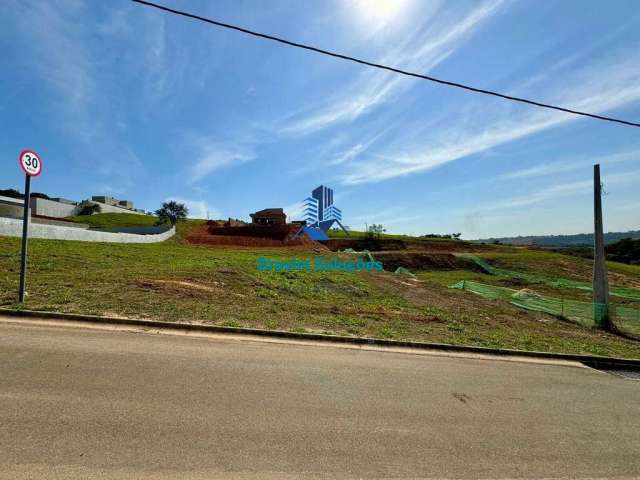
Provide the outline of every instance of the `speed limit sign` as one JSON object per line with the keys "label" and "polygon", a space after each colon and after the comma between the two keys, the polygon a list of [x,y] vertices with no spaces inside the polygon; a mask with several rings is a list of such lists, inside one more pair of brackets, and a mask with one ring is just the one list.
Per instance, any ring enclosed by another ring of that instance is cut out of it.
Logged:
{"label": "speed limit sign", "polygon": [[25,173],[25,189],[24,193],[22,246],[21,251],[21,262],[19,292],[19,303],[23,303],[25,296],[26,278],[28,233],[30,220],[31,206],[31,197],[30,193],[31,183],[31,177],[35,177],[40,175],[42,170],[42,162],[38,154],[30,150],[23,150],[19,156],[19,162],[20,166]]}
{"label": "speed limit sign", "polygon": [[29,176],[40,176],[42,169],[42,162],[38,154],[33,151],[29,150],[25,150],[20,153],[19,160],[20,165],[25,174]]}

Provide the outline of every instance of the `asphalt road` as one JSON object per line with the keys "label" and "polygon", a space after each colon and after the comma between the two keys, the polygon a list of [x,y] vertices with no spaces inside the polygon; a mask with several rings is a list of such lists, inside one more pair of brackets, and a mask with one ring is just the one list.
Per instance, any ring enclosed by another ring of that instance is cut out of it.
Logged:
{"label": "asphalt road", "polygon": [[118,478],[152,479],[358,478],[475,478],[608,477],[635,478],[640,476],[640,382],[580,367],[412,354],[339,347],[271,343],[222,337],[207,338],[0,322],[0,479],[95,479]]}

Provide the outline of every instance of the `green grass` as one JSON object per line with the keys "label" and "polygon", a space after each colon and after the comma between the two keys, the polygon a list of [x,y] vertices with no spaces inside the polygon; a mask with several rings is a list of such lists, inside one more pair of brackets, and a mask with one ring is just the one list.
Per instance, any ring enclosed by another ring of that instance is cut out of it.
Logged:
{"label": "green grass", "polygon": [[419,279],[436,283],[443,286],[448,287],[460,281],[465,280],[475,281],[481,283],[499,285],[499,280],[497,277],[484,273],[468,270],[440,270],[436,271],[418,271],[414,273]]}
{"label": "green grass", "polygon": [[[381,239],[386,239],[410,241],[422,241],[426,240],[433,241],[442,241],[449,242],[453,240],[451,238],[431,237],[422,237],[400,234],[393,234],[383,233],[378,237]],[[342,229],[330,229],[327,235],[331,238],[348,238],[359,239],[364,238],[368,233],[364,231],[358,231],[350,230],[348,236]]]}
{"label": "green grass", "polygon": [[[541,250],[520,249],[509,251],[495,251],[483,253],[478,256],[490,261],[496,266],[506,269],[549,276],[554,276],[590,282],[592,271],[592,260],[579,257]],[[623,274],[619,277],[613,276],[611,284],[618,286],[631,286],[631,282],[640,281],[640,266],[630,265],[614,262],[607,262],[609,272]]]}
{"label": "green grass", "polygon": [[[108,231],[116,228],[125,227],[154,226],[158,220],[156,216],[131,214],[125,213],[102,213],[93,215],[71,216],[65,218],[78,223],[89,224],[91,229],[104,230]],[[204,224],[207,220],[197,219],[186,219],[178,222],[176,228],[176,235],[166,243],[174,243],[182,241],[186,232],[194,226]]]}
{"label": "green grass", "polygon": [[108,230],[119,227],[127,227],[150,226],[155,225],[158,219],[154,216],[123,213],[101,213],[92,215],[79,215],[66,217],[66,219],[74,222],[88,224],[93,229]]}
{"label": "green grass", "polygon": [[[417,273],[418,278],[444,285],[452,285],[462,280],[471,280],[479,283],[518,290],[525,289],[531,290],[540,295],[562,300],[574,300],[590,304],[594,296],[590,290],[558,286],[533,280],[537,278],[558,279],[571,279],[590,285],[592,271],[592,260],[552,252],[519,248],[511,251],[495,251],[478,254],[498,268],[531,275],[531,279],[496,276],[469,270],[431,271]],[[638,337],[640,333],[640,301],[624,297],[612,295],[610,301],[620,315],[614,314],[614,323],[628,334]],[[628,287],[640,289],[640,267],[608,262],[610,287]]]}
{"label": "green grass", "polygon": [[[496,267],[512,271],[530,274],[541,277],[554,278],[562,278],[590,283],[592,279],[593,263],[590,259],[541,250],[532,250],[524,248],[494,250],[475,254]],[[487,284],[518,289],[525,288],[530,288],[541,294],[559,298],[584,301],[591,301],[592,295],[591,291],[572,288],[560,288],[542,283],[531,283],[521,280],[490,275],[468,270],[454,270],[450,271],[419,272],[418,276],[445,285],[450,285],[461,280],[471,280]],[[640,288],[640,266],[623,264],[615,262],[607,262],[609,273],[609,284],[613,287],[623,287]],[[611,302],[615,304],[623,304],[640,309],[640,303],[612,295]]]}
{"label": "green grass", "polygon": [[611,261],[607,261],[607,267],[609,271],[613,272],[620,273],[634,277],[640,279],[640,265],[633,265],[616,262]]}
{"label": "green grass", "polygon": [[[296,248],[246,248],[191,246],[183,242],[185,232],[204,220],[189,220],[178,225],[178,234],[168,241],[158,244],[110,244],[30,239],[26,309],[109,315],[286,330],[497,347],[578,353],[593,353],[640,358],[640,343],[564,322],[544,314],[524,311],[504,302],[487,300],[467,292],[451,290],[447,286],[462,278],[490,282],[485,274],[462,271],[436,272],[416,272],[422,282],[414,283],[392,273],[258,272],[255,264],[259,255],[283,259],[289,257],[306,258],[317,254]],[[19,269],[19,238],[0,237],[0,305],[16,308]],[[114,226],[109,218],[96,215],[95,225]]]}

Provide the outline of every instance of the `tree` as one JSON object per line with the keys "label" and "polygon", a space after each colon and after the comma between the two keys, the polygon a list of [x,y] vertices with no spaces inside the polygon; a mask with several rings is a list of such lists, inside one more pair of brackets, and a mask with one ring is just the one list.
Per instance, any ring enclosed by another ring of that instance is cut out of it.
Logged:
{"label": "tree", "polygon": [[78,215],[92,215],[95,213],[101,213],[101,207],[99,204],[91,202],[85,201],[80,204],[79,208]]}
{"label": "tree", "polygon": [[452,233],[451,236],[452,239],[456,240],[460,240],[461,234],[462,233]]}
{"label": "tree", "polygon": [[14,189],[2,189],[4,190],[0,190],[0,196],[2,196],[19,199],[24,199],[24,195],[18,191]]}
{"label": "tree", "polygon": [[623,263],[640,265],[640,239],[626,238],[606,246],[605,249],[607,260],[610,260]]}
{"label": "tree", "polygon": [[177,222],[183,220],[187,217],[188,213],[188,208],[183,204],[172,201],[163,203],[161,208],[155,211],[155,215],[159,218],[159,223],[169,223],[173,226],[175,226]]}
{"label": "tree", "polygon": [[382,233],[386,232],[386,230],[383,226],[382,224],[374,224],[369,227],[368,233],[369,233],[371,237],[375,236],[378,239],[382,238],[381,237]]}

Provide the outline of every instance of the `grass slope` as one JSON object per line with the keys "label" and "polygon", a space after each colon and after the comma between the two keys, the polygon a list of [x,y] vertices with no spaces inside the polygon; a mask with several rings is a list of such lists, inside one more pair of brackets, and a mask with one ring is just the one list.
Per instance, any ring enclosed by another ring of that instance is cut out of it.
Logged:
{"label": "grass slope", "polygon": [[[214,324],[328,333],[509,348],[622,356],[640,358],[640,343],[573,325],[544,314],[524,311],[504,302],[486,300],[467,292],[447,289],[459,273],[468,278],[467,272],[418,272],[424,282],[415,283],[393,273],[260,272],[255,268],[258,256],[307,258],[314,254],[300,249],[213,248],[187,245],[182,242],[183,235],[190,227],[203,223],[195,220],[180,224],[175,238],[160,244],[108,244],[41,240],[31,239],[26,308],[33,309],[210,323]],[[0,237],[0,305],[15,307],[19,270],[19,238]],[[530,267],[540,262],[541,268],[562,267],[564,256],[540,258],[526,262]],[[640,272],[624,273],[625,282],[640,278]],[[515,256],[502,258],[503,262],[520,260]],[[475,273],[483,281],[492,279]]]}
{"label": "grass slope", "polygon": [[[374,237],[382,239],[387,239],[411,241],[429,240],[430,241],[439,240],[447,242],[451,241],[451,239],[439,237],[418,237],[409,235],[381,233],[378,237],[377,233]],[[327,232],[329,237],[338,239],[347,238],[357,239],[361,238],[365,238],[368,232],[351,230],[348,235],[342,229],[331,229]]]}
{"label": "grass slope", "polygon": [[158,218],[154,216],[125,213],[101,213],[92,215],[79,215],[66,217],[66,219],[74,222],[88,224],[93,229],[108,230],[119,227],[154,226]]}

